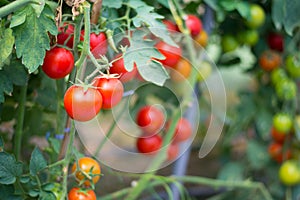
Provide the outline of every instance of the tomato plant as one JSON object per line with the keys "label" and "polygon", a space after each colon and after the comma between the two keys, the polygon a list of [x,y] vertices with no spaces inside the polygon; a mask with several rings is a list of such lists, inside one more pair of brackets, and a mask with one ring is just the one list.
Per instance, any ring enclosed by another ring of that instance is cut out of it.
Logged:
{"label": "tomato plant", "polygon": [[110,73],[115,74],[113,73],[118,74],[120,75],[120,79],[123,83],[127,82],[131,80],[135,77],[137,73],[137,69],[135,63],[134,65],[134,69],[133,67],[132,71],[127,71],[124,64],[124,59],[119,57],[123,56],[121,54],[117,54],[119,55],[115,56],[114,60],[116,60],[109,69]]}
{"label": "tomato plant", "polygon": [[46,52],[46,53],[42,67],[43,71],[51,78],[55,79],[59,79],[64,77],[69,74],[72,70],[74,66],[74,59],[73,55],[70,51],[63,48],[55,47],[54,48]]}
{"label": "tomato plant", "polygon": [[94,118],[99,112],[102,107],[103,98],[102,98],[101,94],[97,89],[91,88],[85,88],[81,86],[72,85],[66,92],[64,96],[64,106],[68,115],[73,119],[75,120],[82,121],[88,121]]}
{"label": "tomato plant", "polygon": [[94,191],[92,190],[83,190],[79,188],[74,187],[74,188],[71,189],[68,194],[68,199],[71,200],[96,200],[96,195]]}
{"label": "tomato plant", "polygon": [[160,53],[164,55],[165,57],[165,59],[159,61],[162,63],[162,64],[168,67],[174,67],[180,59],[182,55],[182,51],[179,47],[175,47],[170,45],[166,43],[161,41],[156,44],[156,47]]}
{"label": "tomato plant", "polygon": [[141,137],[137,138],[136,146],[137,150],[141,153],[146,153],[144,154],[150,153],[154,153],[160,149],[162,145],[162,140],[161,136],[160,136],[156,134],[151,136],[146,135],[143,137]]}
{"label": "tomato plant", "polygon": [[59,27],[59,34],[57,36],[57,44],[64,45],[65,45],[70,48],[73,48],[73,44],[74,36],[73,38],[74,31],[74,27],[73,25],[68,23],[64,23],[63,25]]}
{"label": "tomato plant", "polygon": [[185,23],[188,29],[190,30],[191,36],[196,37],[202,30],[202,23],[201,21],[197,16],[189,14],[189,15],[186,16]]}
{"label": "tomato plant", "polygon": [[117,79],[119,78],[111,77],[104,77],[100,75],[99,77],[96,77],[94,82],[93,85],[97,87],[97,89],[100,93],[102,96],[102,108],[107,109],[109,109],[117,105],[121,100],[122,99],[124,90],[123,85],[120,80]]}
{"label": "tomato plant", "polygon": [[89,186],[93,183],[94,184],[98,182],[100,178],[101,174],[101,170],[100,166],[97,161],[89,157],[83,157],[73,164],[72,169],[72,173],[75,173],[76,180],[83,184],[87,186]]}
{"label": "tomato plant", "polygon": [[[105,55],[107,51],[108,46],[107,43],[107,39],[105,34],[101,32],[102,33],[97,34],[94,32],[93,31],[90,35],[90,49],[95,57],[98,58],[100,58],[101,55]],[[84,40],[83,36],[84,34],[84,30],[82,30],[80,40],[82,41]]]}

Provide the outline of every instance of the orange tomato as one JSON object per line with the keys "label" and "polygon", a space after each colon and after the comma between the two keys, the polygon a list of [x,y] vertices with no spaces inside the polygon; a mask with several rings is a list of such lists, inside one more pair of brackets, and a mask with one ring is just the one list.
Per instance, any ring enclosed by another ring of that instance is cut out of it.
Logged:
{"label": "orange tomato", "polygon": [[281,63],[281,58],[280,54],[274,51],[268,50],[262,53],[259,59],[259,61],[260,67],[266,71],[272,71],[274,69],[279,67]]}
{"label": "orange tomato", "polygon": [[186,60],[182,58],[178,61],[178,63],[172,68],[170,73],[171,79],[172,81],[176,82],[180,82],[186,80],[189,76],[191,72],[191,64]]}

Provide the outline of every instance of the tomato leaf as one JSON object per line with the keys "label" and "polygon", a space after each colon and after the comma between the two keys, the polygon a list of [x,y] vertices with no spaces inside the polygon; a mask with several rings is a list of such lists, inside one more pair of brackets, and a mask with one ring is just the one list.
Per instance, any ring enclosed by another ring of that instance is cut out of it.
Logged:
{"label": "tomato leaf", "polygon": [[3,184],[12,184],[16,181],[16,177],[22,176],[21,175],[23,170],[22,167],[22,163],[15,160],[15,157],[5,152],[0,152],[0,183]]}
{"label": "tomato leaf", "polygon": [[117,0],[103,0],[102,5],[105,7],[111,8],[115,8],[118,9],[122,7],[122,3],[124,3],[120,0],[116,1]]}
{"label": "tomato leaf", "polygon": [[57,35],[57,28],[54,21],[54,16],[51,10],[48,6],[45,6],[39,18],[31,5],[25,7],[12,16],[12,22],[10,27],[13,28],[15,39],[17,57],[20,58],[22,57],[22,62],[29,71],[29,73],[34,72],[43,62],[45,55],[46,50],[50,49],[50,40],[48,34],[49,31],[52,35]]}
{"label": "tomato leaf", "polygon": [[154,12],[154,7],[149,6],[143,2],[135,0],[131,0],[128,2],[130,7],[134,8],[137,13],[137,15],[132,19],[135,27],[142,27],[140,26],[145,25],[150,29],[151,33],[160,38],[165,42],[173,46],[179,47],[178,46],[175,42],[174,42],[170,36],[169,32],[166,28],[166,26],[159,20],[164,18],[165,17]]}
{"label": "tomato leaf", "polygon": [[15,42],[14,37],[12,34],[12,29],[8,28],[3,31],[0,30],[0,53],[1,51],[0,58],[0,69],[2,68],[7,61],[7,60],[10,56],[12,52],[14,43]]}
{"label": "tomato leaf", "polygon": [[229,162],[224,165],[218,175],[218,179],[224,180],[237,181],[243,180],[244,176],[243,175],[244,171],[243,166],[241,163],[235,162]]}
{"label": "tomato leaf", "polygon": [[32,153],[30,161],[29,170],[30,168],[30,174],[34,176],[34,175],[38,175],[36,174],[47,166],[47,163],[44,157],[41,152],[38,148],[35,148]]}
{"label": "tomato leaf", "polygon": [[264,140],[268,140],[270,137],[270,131],[271,129],[273,116],[272,115],[269,111],[261,106],[260,105],[260,109],[258,109],[258,112],[256,116],[255,122],[258,133]]}
{"label": "tomato leaf", "polygon": [[6,185],[0,184],[0,189],[1,199],[17,200],[22,200],[22,197],[18,195],[15,195],[15,190],[13,185]]}
{"label": "tomato leaf", "polygon": [[39,200],[56,200],[57,198],[56,197],[53,193],[49,191],[50,192],[46,191],[41,191],[39,195]]}
{"label": "tomato leaf", "polygon": [[164,57],[154,46],[154,41],[144,40],[143,38],[145,34],[141,31],[133,31],[133,36],[131,41],[130,46],[127,50],[124,55],[124,61],[125,67],[127,71],[131,71],[133,69],[134,63],[137,65],[137,68],[142,77],[146,80],[154,83],[158,85],[162,86],[166,80],[169,78],[168,74],[163,66],[158,62],[153,60],[153,58],[160,59],[164,59]]}
{"label": "tomato leaf", "polygon": [[261,169],[265,167],[268,163],[270,159],[267,152],[267,148],[265,144],[262,144],[257,141],[253,140],[252,140],[248,142],[247,149],[247,157],[251,168],[252,167],[254,169]]}

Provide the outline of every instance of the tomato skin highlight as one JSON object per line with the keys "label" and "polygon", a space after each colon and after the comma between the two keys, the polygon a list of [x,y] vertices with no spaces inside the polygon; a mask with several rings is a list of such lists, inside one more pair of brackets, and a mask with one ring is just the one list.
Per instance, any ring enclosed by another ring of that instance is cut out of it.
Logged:
{"label": "tomato skin highlight", "polygon": [[137,140],[137,144],[136,142],[138,152],[143,153],[153,153],[161,148],[162,144],[162,140],[161,136],[160,136],[156,134],[156,135],[149,136],[145,137],[139,137]]}
{"label": "tomato skin highlight", "polygon": [[182,51],[181,48],[175,47],[170,45],[166,43],[161,41],[162,42],[158,42],[155,47],[157,48],[159,52],[165,56],[165,59],[163,60],[159,60],[161,63],[167,67],[174,67],[176,64],[180,59],[182,55]]}
{"label": "tomato skin highlight", "polygon": [[191,36],[194,37],[198,35],[202,30],[202,23],[201,21],[197,16],[189,14],[185,20],[186,25],[187,27],[190,31]]}
{"label": "tomato skin highlight", "polygon": [[68,200],[96,200],[96,195],[94,191],[93,190],[81,191],[81,189],[76,187],[75,187],[71,189],[68,194]]}
{"label": "tomato skin highlight", "polygon": [[141,129],[144,133],[149,134],[155,134],[159,132],[162,128],[164,126],[165,120],[165,116],[163,112],[159,109],[154,106],[146,105],[139,110],[136,116],[136,120],[138,127],[139,125]]}
{"label": "tomato skin highlight", "polygon": [[51,78],[56,79],[64,78],[67,75],[73,70],[74,66],[74,58],[72,52],[66,49],[58,47],[55,47],[48,51],[47,51],[45,56],[43,66],[42,64],[42,69],[45,73],[45,74]]}
{"label": "tomato skin highlight", "polygon": [[102,105],[102,97],[100,93],[97,89],[92,88],[88,88],[85,92],[83,87],[81,86],[73,85],[69,88],[68,88],[65,94],[64,99],[64,106],[68,115],[73,119],[78,121],[82,121],[82,122],[91,120],[92,119],[98,114],[101,109]]}
{"label": "tomato skin highlight", "polygon": [[[79,169],[87,174],[89,174],[96,175],[90,180],[88,179],[85,180],[83,184],[86,186],[90,186],[92,181],[94,184],[98,182],[100,178],[101,170],[99,163],[95,160],[89,157],[83,157],[77,160]],[[86,178],[80,171],[77,171],[77,163],[75,162],[72,167],[71,172],[72,170],[72,173],[76,172],[75,174],[76,180],[80,182]]]}
{"label": "tomato skin highlight", "polygon": [[102,108],[107,109],[109,109],[117,105],[122,99],[124,91],[124,89],[123,85],[120,80],[117,79],[119,78],[109,78],[98,76],[100,77],[97,77],[93,80],[95,81],[93,85],[97,87],[97,90],[101,93],[103,101]]}
{"label": "tomato skin highlight", "polygon": [[[109,70],[111,74],[119,74],[120,76],[119,80],[124,83],[128,82],[133,79],[136,75],[138,71],[137,70],[136,64],[134,64],[134,66],[132,70],[131,71],[127,71],[124,64],[124,59],[122,58],[114,62],[113,63]],[[120,57],[121,55],[122,54],[118,54],[118,55],[114,57],[114,60]]]}

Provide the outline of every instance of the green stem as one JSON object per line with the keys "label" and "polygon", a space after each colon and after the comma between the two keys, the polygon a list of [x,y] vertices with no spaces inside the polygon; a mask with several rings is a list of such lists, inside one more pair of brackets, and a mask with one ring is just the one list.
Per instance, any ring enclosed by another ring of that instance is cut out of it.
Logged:
{"label": "green stem", "polygon": [[10,14],[11,13],[16,11],[22,7],[27,5],[28,4],[33,3],[37,4],[41,4],[42,3],[35,0],[17,0],[19,1],[14,1],[11,3],[4,6],[0,8],[0,18],[4,17]]}
{"label": "green stem", "polygon": [[25,112],[25,107],[27,91],[27,83],[26,85],[21,87],[20,94],[19,104],[18,109],[18,115],[17,120],[16,129],[14,137],[14,151],[13,151],[17,161],[18,159],[19,161],[20,157],[21,147],[23,131],[24,118]]}
{"label": "green stem", "polygon": [[64,133],[64,123],[61,122],[64,122],[66,119],[66,115],[64,111],[64,109],[62,105],[64,96],[65,88],[65,84],[64,79],[58,79],[60,80],[56,80],[56,89],[57,91],[56,95],[57,99],[57,108],[56,112],[57,116],[56,117],[56,126],[57,124],[56,130],[56,134],[60,134]]}

